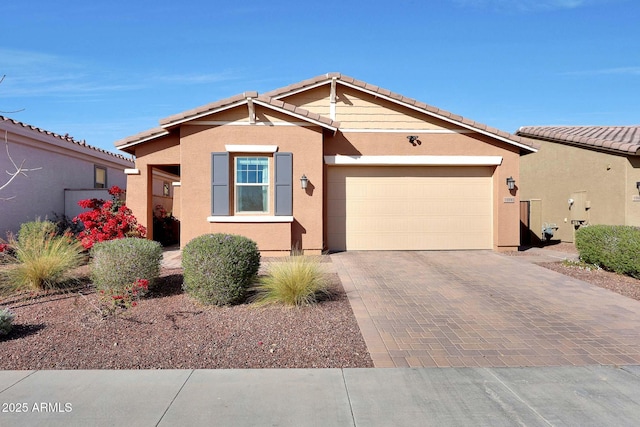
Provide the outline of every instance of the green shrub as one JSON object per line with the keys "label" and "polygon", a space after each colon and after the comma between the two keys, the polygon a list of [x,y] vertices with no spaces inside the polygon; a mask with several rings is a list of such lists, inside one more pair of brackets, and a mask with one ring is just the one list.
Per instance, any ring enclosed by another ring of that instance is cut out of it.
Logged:
{"label": "green shrub", "polygon": [[79,266],[84,262],[83,248],[76,240],[71,237],[55,235],[55,224],[46,221],[42,222],[38,221],[25,224],[21,227],[17,240],[12,236],[8,241],[13,250],[13,256],[18,263],[6,269],[5,274],[10,286],[16,289],[28,289],[39,290],[58,287],[64,283],[67,274],[70,270]]}
{"label": "green shrub", "polygon": [[11,330],[13,326],[14,314],[8,309],[0,309],[0,336],[8,334]]}
{"label": "green shrub", "polygon": [[579,229],[576,233],[576,239],[575,243],[580,255],[580,259],[585,263],[597,265],[606,270],[635,277],[640,279],[640,228],[627,226],[594,225]]}
{"label": "green shrub", "polygon": [[243,236],[223,234],[206,234],[198,237],[189,242],[185,247],[182,254],[182,262],[184,278],[183,289],[190,295],[205,304],[226,305],[241,303],[246,297],[247,291],[252,284],[257,274],[260,264],[260,254],[255,242]]}
{"label": "green shrub", "polygon": [[254,297],[254,302],[259,305],[278,303],[291,306],[299,306],[317,303],[319,297],[328,295],[330,282],[326,278],[321,266],[319,257],[296,255],[287,258],[283,261],[270,263],[266,277],[260,278],[259,283],[252,288],[256,293]]}
{"label": "green shrub", "polygon": [[139,279],[148,279],[148,286],[152,287],[154,283],[159,276],[162,256],[162,246],[157,242],[140,238],[131,237],[95,243],[90,252],[92,258],[91,265],[91,280],[98,290],[110,291],[121,290],[131,286]]}

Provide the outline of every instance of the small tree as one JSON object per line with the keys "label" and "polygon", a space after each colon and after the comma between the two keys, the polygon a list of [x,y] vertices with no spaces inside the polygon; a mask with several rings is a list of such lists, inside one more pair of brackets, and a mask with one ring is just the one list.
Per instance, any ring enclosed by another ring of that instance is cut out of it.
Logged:
{"label": "small tree", "polygon": [[[8,141],[7,132],[5,132],[5,139],[6,153],[9,160],[12,166],[12,170],[7,170],[5,171],[8,176],[5,182],[0,181],[0,191],[2,191],[7,187],[20,175],[27,176],[26,172],[29,172],[41,169],[43,168],[27,168],[24,166],[26,159],[19,164],[14,161],[10,154]],[[9,200],[15,198],[15,196],[5,198],[0,196],[0,200]]]}
{"label": "small tree", "polygon": [[[0,180],[0,192],[7,188],[19,175],[27,176],[26,172],[36,171],[43,168],[26,168],[25,165],[26,159],[18,164],[12,157],[9,150],[8,135],[8,131],[5,131],[5,145],[7,157],[12,166],[11,170],[7,170],[5,171],[8,177],[3,180]],[[6,198],[0,197],[0,200],[9,200],[15,198],[15,196]],[[5,75],[0,78],[0,84],[4,81]]]}

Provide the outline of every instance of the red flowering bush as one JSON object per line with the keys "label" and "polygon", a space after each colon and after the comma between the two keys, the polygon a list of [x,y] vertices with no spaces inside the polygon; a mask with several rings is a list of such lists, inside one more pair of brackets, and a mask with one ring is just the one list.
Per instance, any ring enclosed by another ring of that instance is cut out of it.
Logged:
{"label": "red flowering bush", "polygon": [[112,198],[111,202],[95,198],[82,200],[77,203],[80,207],[91,210],[80,214],[72,220],[74,223],[81,222],[84,226],[84,230],[79,233],[78,237],[82,245],[86,249],[90,249],[95,243],[105,241],[130,237],[144,237],[146,234],[146,228],[139,224],[129,208],[122,203],[121,197],[124,191],[117,186],[113,186],[108,191]]}
{"label": "red flowering bush", "polygon": [[148,291],[149,281],[145,279],[137,279],[132,285],[119,289],[106,289],[98,291],[103,311],[109,314],[115,314],[117,309],[126,309],[137,306],[139,300]]}

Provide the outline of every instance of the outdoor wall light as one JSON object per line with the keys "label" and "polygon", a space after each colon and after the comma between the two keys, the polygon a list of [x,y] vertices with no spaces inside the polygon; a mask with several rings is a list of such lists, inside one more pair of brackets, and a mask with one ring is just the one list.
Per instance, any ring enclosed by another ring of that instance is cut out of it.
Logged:
{"label": "outdoor wall light", "polygon": [[509,190],[514,190],[515,188],[515,180],[511,176],[506,179],[506,184]]}
{"label": "outdoor wall light", "polygon": [[413,146],[420,145],[421,143],[418,138],[419,138],[418,136],[414,135],[410,135],[406,137]]}
{"label": "outdoor wall light", "polygon": [[304,190],[306,190],[308,185],[309,180],[308,179],[304,173],[300,179],[301,188]]}
{"label": "outdoor wall light", "polygon": [[640,192],[640,181],[638,181],[637,183],[636,181],[636,186],[639,192]]}

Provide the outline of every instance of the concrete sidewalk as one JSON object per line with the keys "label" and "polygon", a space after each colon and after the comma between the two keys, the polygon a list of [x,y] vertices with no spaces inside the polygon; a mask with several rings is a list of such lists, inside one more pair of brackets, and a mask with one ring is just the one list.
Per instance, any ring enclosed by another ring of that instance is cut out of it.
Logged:
{"label": "concrete sidewalk", "polygon": [[484,426],[637,425],[640,418],[640,366],[611,367],[590,366],[586,367],[512,368],[459,368],[242,370],[36,371],[0,371],[0,426],[108,426],[112,425],[149,426],[272,426],[408,426],[412,425],[463,426]]}

